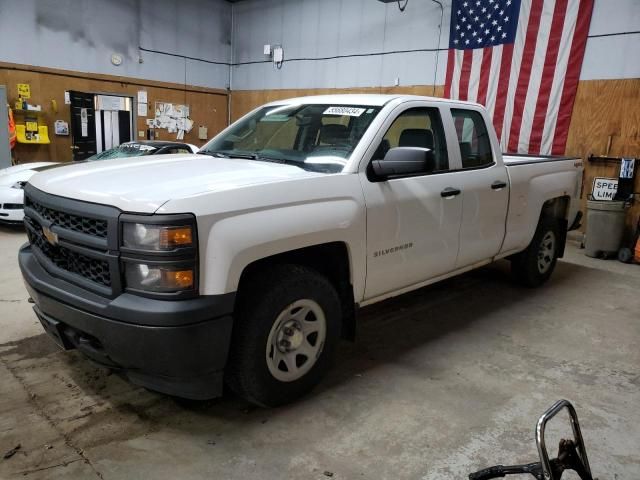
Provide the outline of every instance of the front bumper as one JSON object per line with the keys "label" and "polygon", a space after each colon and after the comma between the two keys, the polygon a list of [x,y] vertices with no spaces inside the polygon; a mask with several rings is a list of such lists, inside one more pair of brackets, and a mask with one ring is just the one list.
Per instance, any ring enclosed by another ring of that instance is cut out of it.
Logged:
{"label": "front bumper", "polygon": [[27,289],[34,302],[34,310],[49,335],[64,349],[76,348],[94,362],[119,371],[133,383],[161,392],[190,399],[206,399],[218,396],[222,393],[223,370],[227,359],[232,329],[232,313],[235,295],[201,296],[193,299],[172,301],[151,299],[124,293],[113,299],[102,297],[51,275],[38,262],[29,245],[20,248],[19,263]]}

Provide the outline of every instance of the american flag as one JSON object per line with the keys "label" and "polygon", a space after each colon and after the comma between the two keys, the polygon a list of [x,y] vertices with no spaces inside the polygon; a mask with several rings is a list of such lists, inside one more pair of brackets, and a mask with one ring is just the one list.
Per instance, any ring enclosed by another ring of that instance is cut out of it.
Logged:
{"label": "american flag", "polygon": [[491,116],[504,151],[537,154],[564,154],[573,105],[585,48],[594,0],[452,0],[449,48],[445,87],[445,97],[477,102],[486,106]]}

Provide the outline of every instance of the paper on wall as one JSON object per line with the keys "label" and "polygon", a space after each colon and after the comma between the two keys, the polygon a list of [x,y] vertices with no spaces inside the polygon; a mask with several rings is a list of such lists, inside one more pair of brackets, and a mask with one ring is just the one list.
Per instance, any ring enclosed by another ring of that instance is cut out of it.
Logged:
{"label": "paper on wall", "polygon": [[145,117],[147,116],[148,112],[148,107],[147,103],[138,103],[138,116]]}
{"label": "paper on wall", "polygon": [[116,111],[125,110],[125,98],[123,97],[104,95],[97,95],[97,110]]}
{"label": "paper on wall", "polygon": [[137,99],[138,103],[144,103],[144,104],[148,103],[147,96],[147,91],[141,90],[137,92]]}
{"label": "paper on wall", "polygon": [[198,135],[199,140],[207,140],[208,138],[208,128],[205,126],[199,126]]}
{"label": "paper on wall", "polygon": [[163,128],[167,129],[168,133],[177,133],[183,137],[185,132],[189,132],[193,129],[194,121],[188,118],[190,110],[188,105],[173,104],[165,102],[155,102],[155,120],[154,124],[156,128]]}
{"label": "paper on wall", "polygon": [[86,108],[81,108],[81,137],[88,137],[88,109]]}

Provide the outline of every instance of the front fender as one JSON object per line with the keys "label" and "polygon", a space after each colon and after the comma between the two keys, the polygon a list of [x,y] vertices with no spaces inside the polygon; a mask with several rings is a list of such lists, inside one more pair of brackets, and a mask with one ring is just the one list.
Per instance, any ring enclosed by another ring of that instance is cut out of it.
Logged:
{"label": "front fender", "polygon": [[318,202],[293,204],[238,213],[213,220],[208,231],[205,252],[201,262],[201,293],[209,295],[232,292],[237,290],[242,273],[247,266],[258,260],[301,248],[333,242],[344,242],[347,246],[351,263],[349,270],[352,274],[351,282],[354,287],[354,298],[359,298],[364,289],[364,277],[352,272],[365,272],[365,228],[363,207],[351,198],[339,198]]}

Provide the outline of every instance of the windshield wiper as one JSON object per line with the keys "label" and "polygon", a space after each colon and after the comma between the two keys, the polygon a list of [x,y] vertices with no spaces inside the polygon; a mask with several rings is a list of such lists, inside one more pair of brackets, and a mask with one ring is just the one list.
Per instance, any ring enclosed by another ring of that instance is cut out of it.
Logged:
{"label": "windshield wiper", "polygon": [[254,153],[234,153],[236,152],[229,153],[221,151],[211,151],[201,150],[197,153],[201,154],[208,155],[220,158],[234,158],[255,160],[259,160],[261,157]]}
{"label": "windshield wiper", "polygon": [[296,166],[300,168],[304,169],[303,162],[295,160],[283,158],[270,157],[264,156],[258,156],[257,160],[267,162],[283,164]]}
{"label": "windshield wiper", "polygon": [[242,153],[230,152],[230,153],[219,151],[208,151],[202,150],[197,153],[201,154],[208,155],[220,158],[234,158],[268,162],[275,163],[294,165],[304,169],[304,168],[299,161],[276,157],[263,156],[258,153]]}
{"label": "windshield wiper", "polygon": [[219,151],[213,151],[201,150],[197,152],[197,154],[206,155],[212,156],[220,158],[230,158],[229,155]]}

